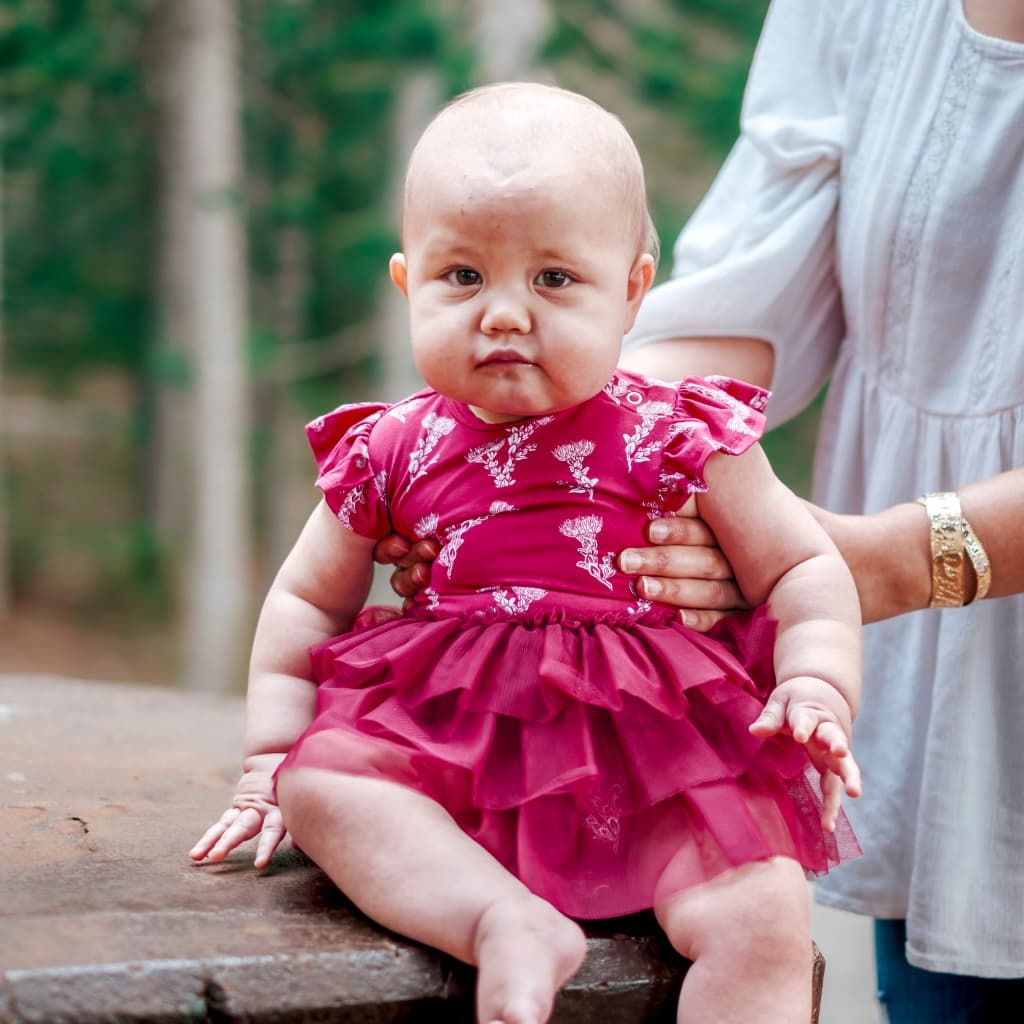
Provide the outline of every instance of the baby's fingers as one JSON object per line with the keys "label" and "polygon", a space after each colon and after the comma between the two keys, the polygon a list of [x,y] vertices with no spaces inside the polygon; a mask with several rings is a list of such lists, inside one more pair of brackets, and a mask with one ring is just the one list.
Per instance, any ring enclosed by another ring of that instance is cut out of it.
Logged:
{"label": "baby's fingers", "polygon": [[821,821],[826,831],[834,833],[841,804],[841,798],[843,790],[843,783],[839,776],[834,773],[826,771],[822,776],[821,783],[823,802]]}
{"label": "baby's fingers", "polygon": [[233,807],[227,809],[222,815],[220,819],[206,831],[189,852],[190,858],[197,861],[203,860],[239,815],[240,811]]}
{"label": "baby's fingers", "polygon": [[754,735],[762,738],[766,738],[776,734],[781,731],[786,722],[787,702],[773,695],[769,698],[757,719],[749,727],[749,731]]}
{"label": "baby's fingers", "polygon": [[286,830],[279,810],[275,808],[268,812],[264,820],[257,847],[254,863],[255,868],[266,867],[275,851],[286,835]]}
{"label": "baby's fingers", "polygon": [[819,725],[814,735],[814,743],[820,748],[817,758],[824,766],[825,770],[831,772],[841,780],[846,793],[853,798],[861,795],[861,779],[859,767],[849,748],[849,744],[845,733],[837,723],[825,722]]}
{"label": "baby's fingers", "polygon": [[253,808],[248,808],[238,812],[237,816],[209,851],[206,858],[213,862],[220,862],[234,849],[260,832],[263,816],[259,811]]}

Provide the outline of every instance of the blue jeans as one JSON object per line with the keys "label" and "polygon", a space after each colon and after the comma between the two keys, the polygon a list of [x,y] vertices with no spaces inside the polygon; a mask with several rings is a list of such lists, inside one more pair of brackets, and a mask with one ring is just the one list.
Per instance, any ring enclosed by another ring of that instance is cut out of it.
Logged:
{"label": "blue jeans", "polygon": [[[1024,979],[991,979],[929,971],[908,964],[905,954],[906,929],[904,920],[875,920],[875,950],[878,984],[878,997],[890,1024],[988,1024],[1013,1019],[1024,1004]],[[1017,1011],[1008,1011],[1015,1005]]]}

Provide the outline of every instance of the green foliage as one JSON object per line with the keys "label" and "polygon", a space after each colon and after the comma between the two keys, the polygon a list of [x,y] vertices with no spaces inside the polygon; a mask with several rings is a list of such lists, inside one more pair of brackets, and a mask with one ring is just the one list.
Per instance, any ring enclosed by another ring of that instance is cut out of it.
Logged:
{"label": "green foliage", "polygon": [[[306,241],[306,287],[301,299],[300,335],[304,337],[328,337],[343,327],[369,318],[384,280],[387,260],[397,241],[397,218],[392,193],[395,160],[393,114],[396,97],[410,69],[427,64],[438,68],[443,80],[451,80],[465,61],[457,40],[432,3],[394,0],[373,4],[311,0],[303,4],[266,0],[246,6],[245,55],[246,127],[253,271],[257,278],[255,293],[269,292],[280,268],[282,228],[299,228]],[[274,333],[273,314],[255,304],[261,328]]]}
{"label": "green foliage", "polygon": [[554,5],[555,25],[547,47],[547,57],[554,62],[581,61],[595,71],[617,76],[638,102],[658,112],[662,132],[676,123],[680,132],[694,133],[714,156],[722,156],[736,138],[743,90],[753,49],[767,8],[767,0],[677,0],[634,8],[614,0],[562,0]]}
{"label": "green foliage", "polygon": [[0,16],[0,109],[4,111],[2,144],[5,175],[5,267],[6,333],[13,369],[33,371],[63,385],[84,369],[111,366],[139,369],[147,323],[149,281],[138,271],[149,264],[150,193],[153,176],[149,102],[141,86],[144,49],[143,0],[97,0],[91,4],[36,0],[9,0]]}

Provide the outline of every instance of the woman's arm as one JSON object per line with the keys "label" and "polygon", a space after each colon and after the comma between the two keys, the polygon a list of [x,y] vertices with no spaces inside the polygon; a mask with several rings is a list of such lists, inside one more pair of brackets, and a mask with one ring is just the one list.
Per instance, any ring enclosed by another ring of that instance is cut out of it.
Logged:
{"label": "woman's arm", "polygon": [[[931,597],[930,523],[923,507],[914,502],[898,504],[873,515],[840,515],[809,505],[810,510],[830,535],[854,573],[865,623],[928,607]],[[1017,468],[961,487],[958,492],[963,514],[986,550],[991,567],[991,584],[988,599],[1024,592],[1024,531],[1019,527],[1024,518],[1024,468]],[[978,582],[969,557],[965,559],[965,603],[973,600]]]}
{"label": "woman's arm", "polygon": [[[906,502],[871,515],[841,515],[804,503],[830,536],[854,574],[864,623],[870,623],[928,607],[931,597],[930,525],[924,509],[915,502]],[[651,547],[628,549],[619,556],[622,571],[641,577],[637,586],[642,595],[685,609],[685,622],[704,631],[723,615],[747,605],[727,560],[707,525],[696,519],[654,520],[647,529]],[[963,513],[986,550],[991,566],[992,580],[987,599],[1024,592],[1024,532],[1018,527],[1024,516],[1024,468],[1018,468],[962,486],[959,491]],[[965,562],[965,602],[973,599],[978,582],[969,558]]]}
{"label": "woman's arm", "polygon": [[770,388],[774,365],[774,350],[769,343],[761,339],[746,337],[694,337],[659,341],[631,348],[623,352],[619,364],[623,369],[668,381],[674,381],[690,375],[703,376],[722,375]]}

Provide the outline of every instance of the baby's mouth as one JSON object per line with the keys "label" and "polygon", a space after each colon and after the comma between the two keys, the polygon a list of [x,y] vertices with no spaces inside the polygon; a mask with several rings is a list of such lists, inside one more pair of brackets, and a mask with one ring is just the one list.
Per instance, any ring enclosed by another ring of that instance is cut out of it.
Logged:
{"label": "baby's mouth", "polygon": [[478,362],[478,366],[533,365],[533,361],[522,354],[512,349],[500,349],[492,352]]}

